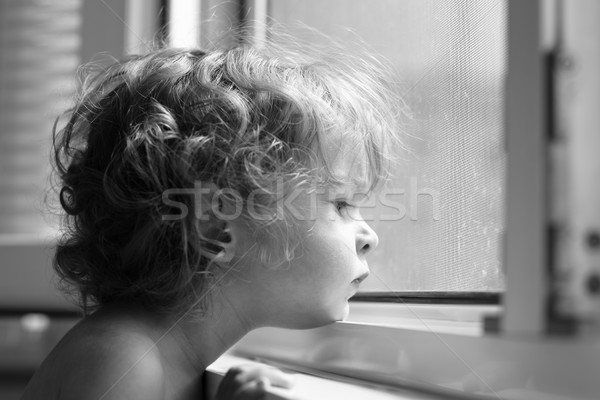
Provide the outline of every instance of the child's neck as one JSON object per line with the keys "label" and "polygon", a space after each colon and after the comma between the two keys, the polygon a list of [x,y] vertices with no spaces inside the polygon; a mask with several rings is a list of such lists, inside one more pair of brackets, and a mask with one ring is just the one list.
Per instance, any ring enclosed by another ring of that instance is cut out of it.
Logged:
{"label": "child's neck", "polygon": [[116,304],[103,307],[92,315],[92,319],[110,321],[117,326],[128,330],[141,332],[151,338],[160,352],[171,366],[178,366],[190,372],[200,373],[252,329],[256,328],[250,321],[246,313],[232,302],[228,300],[228,296],[216,289],[209,302],[208,311],[200,316],[196,315],[192,312],[184,314],[183,317],[171,316],[165,316],[151,312],[138,305],[130,305]]}
{"label": "child's neck", "polygon": [[204,315],[180,320],[173,331],[173,335],[183,351],[197,370],[203,370],[220,356],[251,330],[257,328],[242,316],[246,315],[224,297],[214,297],[210,303],[209,309]]}

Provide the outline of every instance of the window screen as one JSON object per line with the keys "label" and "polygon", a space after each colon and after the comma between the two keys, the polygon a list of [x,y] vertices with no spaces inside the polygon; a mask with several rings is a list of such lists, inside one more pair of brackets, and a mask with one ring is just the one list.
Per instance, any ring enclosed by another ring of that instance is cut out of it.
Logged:
{"label": "window screen", "polygon": [[501,262],[501,238],[503,231],[503,202],[505,155],[503,132],[503,83],[506,67],[505,37],[506,21],[506,3],[498,0],[327,0],[276,0],[269,3],[269,12],[274,21],[293,27],[298,22],[340,39],[352,39],[357,35],[393,64],[401,84],[401,93],[412,115],[407,122],[403,139],[409,150],[393,173],[393,178],[384,190],[387,203],[365,213],[380,239],[380,244],[370,257],[371,276],[363,284],[363,291],[415,291],[486,292],[503,290],[504,284]]}
{"label": "window screen", "polygon": [[47,186],[47,177],[50,170],[50,154],[51,132],[55,117],[67,107],[68,99],[73,95],[75,84],[73,77],[79,63],[80,29],[81,20],[80,11],[81,0],[9,0],[0,2],[0,238],[10,235],[39,236],[51,231],[46,219],[42,216],[44,191]]}

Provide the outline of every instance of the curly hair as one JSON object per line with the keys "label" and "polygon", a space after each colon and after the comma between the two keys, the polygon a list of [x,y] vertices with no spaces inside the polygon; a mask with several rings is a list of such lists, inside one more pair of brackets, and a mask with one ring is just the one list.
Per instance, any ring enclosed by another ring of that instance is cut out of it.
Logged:
{"label": "curly hair", "polygon": [[[247,45],[240,45],[233,48],[206,52],[196,49],[163,49],[118,62],[86,78],[74,107],[69,110],[63,127],[54,129],[54,155],[56,175],[60,183],[60,202],[64,211],[63,235],[56,248],[54,267],[65,286],[77,292],[85,314],[102,305],[117,301],[134,301],[156,312],[183,310],[197,301],[218,272],[203,253],[202,248],[210,245],[202,233],[201,221],[192,213],[169,219],[163,217],[177,212],[164,198],[164,192],[174,188],[194,188],[196,182],[209,183],[219,188],[232,188],[243,197],[254,192],[254,206],[268,215],[281,194],[275,186],[276,181],[285,182],[284,194],[316,178],[324,185],[340,179],[331,170],[321,150],[324,138],[334,138],[360,149],[368,165],[370,188],[374,187],[385,175],[386,147],[395,128],[396,109],[385,71],[364,58],[269,46],[260,49]],[[191,208],[194,200],[190,195],[176,194],[171,198]],[[269,228],[268,219],[247,218],[249,226]]]}

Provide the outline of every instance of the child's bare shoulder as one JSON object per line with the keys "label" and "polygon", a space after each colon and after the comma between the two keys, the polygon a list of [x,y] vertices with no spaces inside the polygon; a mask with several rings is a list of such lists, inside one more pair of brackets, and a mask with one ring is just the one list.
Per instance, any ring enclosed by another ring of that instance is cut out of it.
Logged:
{"label": "child's bare shoulder", "polygon": [[102,400],[129,398],[164,399],[165,383],[163,365],[160,353],[154,344],[151,335],[141,326],[117,320],[104,319],[95,319],[83,321],[67,334],[42,365],[30,383],[22,400],[41,398],[55,398],[59,400],[80,399],[104,399]]}

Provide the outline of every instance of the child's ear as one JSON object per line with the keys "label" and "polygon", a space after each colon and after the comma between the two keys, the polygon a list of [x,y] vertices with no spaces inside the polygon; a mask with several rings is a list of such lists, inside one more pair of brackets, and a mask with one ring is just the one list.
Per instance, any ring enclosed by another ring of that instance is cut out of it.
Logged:
{"label": "child's ear", "polygon": [[235,231],[227,221],[218,220],[214,217],[207,221],[200,221],[201,247],[202,254],[210,260],[216,263],[227,263],[231,261],[236,254],[237,238]]}
{"label": "child's ear", "polygon": [[238,251],[238,231],[239,225],[235,218],[230,218],[237,213],[237,203],[229,201],[225,196],[221,197],[222,193],[214,183],[197,181],[194,186],[197,191],[195,202],[195,215],[198,219],[199,229],[201,238],[201,251],[203,255],[213,262],[220,263],[227,263],[231,261]]}

